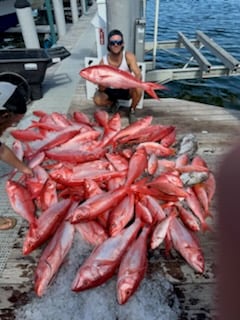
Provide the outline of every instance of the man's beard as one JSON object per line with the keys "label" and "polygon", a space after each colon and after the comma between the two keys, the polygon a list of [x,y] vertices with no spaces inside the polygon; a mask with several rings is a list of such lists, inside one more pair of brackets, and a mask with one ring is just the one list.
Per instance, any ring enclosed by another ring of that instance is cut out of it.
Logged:
{"label": "man's beard", "polygon": [[117,56],[121,54],[124,49],[124,47],[122,47],[120,51],[116,52],[118,53],[111,51],[113,50],[110,50],[111,54],[114,54],[112,55]]}

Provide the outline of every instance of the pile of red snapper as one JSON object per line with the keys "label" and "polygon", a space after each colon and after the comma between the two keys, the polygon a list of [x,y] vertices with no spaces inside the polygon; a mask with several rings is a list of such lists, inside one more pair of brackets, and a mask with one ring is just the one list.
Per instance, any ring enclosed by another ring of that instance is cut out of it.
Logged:
{"label": "pile of red snapper", "polygon": [[[176,127],[152,123],[152,117],[148,116],[122,129],[119,113],[110,117],[107,112],[100,110],[95,112],[93,121],[82,112],[75,112],[71,117],[58,113],[47,114],[41,111],[34,112],[36,118],[29,127],[23,130],[17,129],[11,132],[15,140],[12,147],[18,157],[25,160],[34,172],[33,176],[22,175],[16,180],[13,175],[7,180],[6,189],[13,210],[29,223],[23,245],[23,254],[27,255],[39,248],[43,250],[35,271],[34,289],[38,296],[42,296],[61,266],[73,243],[75,232],[80,233],[83,239],[93,245],[93,251],[80,267],[70,288],[76,292],[99,286],[117,273],[116,291],[118,304],[124,304],[137,289],[146,272],[148,250],[164,245],[167,254],[174,248],[196,272],[204,273],[204,256],[194,233],[210,229],[206,221],[210,214],[209,207],[215,191],[215,180],[205,161],[195,153],[190,156],[188,152],[180,152],[177,148]],[[186,174],[190,179],[185,180]]]}

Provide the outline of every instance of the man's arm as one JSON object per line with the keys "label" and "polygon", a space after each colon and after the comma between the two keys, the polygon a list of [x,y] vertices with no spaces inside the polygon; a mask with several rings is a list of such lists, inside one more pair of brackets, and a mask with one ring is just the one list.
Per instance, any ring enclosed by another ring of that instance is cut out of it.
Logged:
{"label": "man's arm", "polygon": [[[102,92],[105,91],[106,88],[104,86],[100,85],[98,85],[98,91]],[[104,65],[104,62],[102,58],[99,63],[99,65]]]}
{"label": "man's arm", "polygon": [[26,174],[33,175],[32,169],[31,169],[20,160],[18,159],[14,153],[8,146],[3,143],[1,143],[0,146],[0,160],[1,160],[6,163],[17,169],[21,172]]}

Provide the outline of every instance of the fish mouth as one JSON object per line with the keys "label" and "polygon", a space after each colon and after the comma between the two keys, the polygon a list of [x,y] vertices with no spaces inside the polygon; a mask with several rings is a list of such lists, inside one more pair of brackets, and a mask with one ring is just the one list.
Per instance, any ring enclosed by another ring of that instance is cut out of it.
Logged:
{"label": "fish mouth", "polygon": [[86,72],[83,70],[81,70],[79,74],[81,74],[79,75],[83,77],[86,76]]}
{"label": "fish mouth", "polygon": [[131,283],[125,283],[120,281],[118,287],[117,294],[117,298],[118,302],[120,305],[126,303],[128,299],[129,299],[132,294],[133,290],[133,285],[129,284]]}

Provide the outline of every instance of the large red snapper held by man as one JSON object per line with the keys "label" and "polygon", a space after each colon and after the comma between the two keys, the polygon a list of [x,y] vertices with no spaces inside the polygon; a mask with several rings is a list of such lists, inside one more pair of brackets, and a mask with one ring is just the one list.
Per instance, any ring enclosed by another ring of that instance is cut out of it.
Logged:
{"label": "large red snapper held by man", "polygon": [[85,79],[96,84],[106,87],[126,89],[136,88],[140,88],[147,92],[149,95],[155,99],[160,99],[157,95],[154,90],[163,90],[167,88],[162,85],[150,82],[144,82],[140,80],[133,76],[130,72],[124,71],[108,65],[96,65],[90,66],[85,68],[80,71],[80,76]]}

